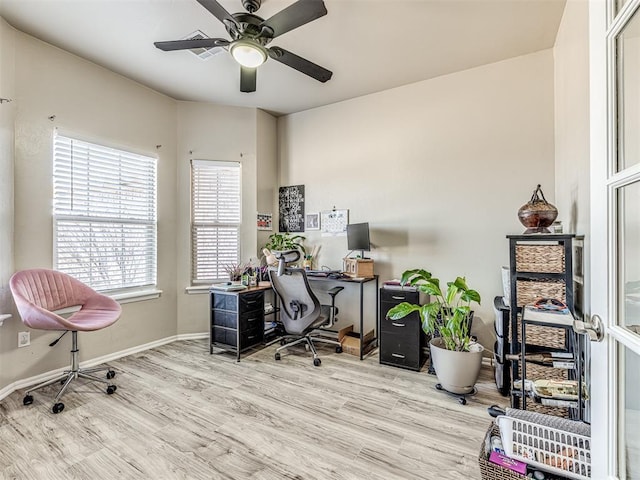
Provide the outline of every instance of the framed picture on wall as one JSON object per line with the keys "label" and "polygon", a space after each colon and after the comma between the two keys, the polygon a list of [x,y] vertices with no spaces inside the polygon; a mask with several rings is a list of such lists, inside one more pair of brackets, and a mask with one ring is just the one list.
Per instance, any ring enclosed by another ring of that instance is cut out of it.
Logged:
{"label": "framed picture on wall", "polygon": [[296,185],[292,186],[279,187],[279,232],[304,232],[305,220],[305,189],[304,185]]}
{"label": "framed picture on wall", "polygon": [[257,230],[261,230],[270,231],[272,230],[272,213],[257,213]]}
{"label": "framed picture on wall", "polygon": [[322,236],[346,236],[346,227],[348,223],[348,209],[338,210],[335,209],[321,212],[321,221],[320,219]]}
{"label": "framed picture on wall", "polygon": [[318,213],[307,213],[305,219],[305,230],[320,230],[320,214]]}

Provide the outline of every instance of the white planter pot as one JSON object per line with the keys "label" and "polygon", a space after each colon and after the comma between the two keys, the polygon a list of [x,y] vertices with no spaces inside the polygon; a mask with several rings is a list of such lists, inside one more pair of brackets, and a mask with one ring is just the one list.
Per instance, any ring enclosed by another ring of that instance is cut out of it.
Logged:
{"label": "white planter pot", "polygon": [[464,394],[471,393],[479,376],[482,362],[482,356],[484,348],[478,344],[478,351],[468,352],[458,352],[445,349],[441,337],[435,337],[430,342],[430,349],[432,361],[438,380],[443,388],[451,393],[460,394]]}

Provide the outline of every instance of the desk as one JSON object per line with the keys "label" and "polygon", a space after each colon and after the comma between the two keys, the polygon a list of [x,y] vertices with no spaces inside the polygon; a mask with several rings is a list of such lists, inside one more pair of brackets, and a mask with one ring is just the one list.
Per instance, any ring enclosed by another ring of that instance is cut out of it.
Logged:
{"label": "desk", "polygon": [[[214,347],[236,353],[237,361],[240,361],[240,353],[262,343],[264,339],[264,292],[271,290],[271,286],[259,286],[237,291],[227,291],[215,289],[210,289],[210,353],[213,353]],[[370,282],[375,282],[376,301],[374,307],[376,314],[376,321],[375,334],[377,339],[379,332],[379,296],[378,275],[362,279],[317,277],[307,276],[308,280],[312,283],[318,282],[349,283],[357,284],[359,288],[359,308],[360,360],[363,359],[364,312],[364,285]],[[278,310],[276,297],[274,304],[274,313]]]}
{"label": "desk", "polygon": [[374,275],[373,277],[354,279],[346,277],[342,278],[332,278],[317,276],[306,276],[311,283],[316,282],[328,282],[351,283],[355,283],[359,285],[359,322],[360,344],[360,350],[359,355],[361,361],[363,358],[363,353],[364,319],[364,285],[375,280],[376,301],[374,307],[376,314],[376,320],[375,335],[377,339],[379,335],[379,312],[378,308],[379,300],[379,286],[378,275]]}

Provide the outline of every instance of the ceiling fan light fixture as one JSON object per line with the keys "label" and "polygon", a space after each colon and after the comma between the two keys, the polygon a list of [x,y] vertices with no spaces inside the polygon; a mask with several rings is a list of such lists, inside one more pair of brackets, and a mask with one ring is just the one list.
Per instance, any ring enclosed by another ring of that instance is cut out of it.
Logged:
{"label": "ceiling fan light fixture", "polygon": [[234,59],[242,66],[250,68],[255,68],[263,64],[267,59],[267,52],[262,46],[254,42],[242,39],[232,43],[230,47],[230,52]]}

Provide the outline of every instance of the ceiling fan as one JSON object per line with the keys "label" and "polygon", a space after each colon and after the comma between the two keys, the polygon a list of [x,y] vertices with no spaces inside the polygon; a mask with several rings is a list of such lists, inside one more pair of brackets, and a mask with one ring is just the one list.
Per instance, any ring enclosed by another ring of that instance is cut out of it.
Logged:
{"label": "ceiling fan", "polygon": [[213,48],[218,47],[226,49],[240,65],[240,92],[254,92],[256,88],[257,67],[262,65],[269,57],[324,83],[331,78],[332,72],[283,48],[275,46],[266,47],[274,38],[328,14],[323,0],[298,0],[266,20],[254,14],[259,8],[262,0],[241,0],[248,13],[242,12],[231,14],[216,0],[196,0],[207,10],[223,23],[232,40],[220,38],[191,39],[155,42],[155,46],[164,51],[186,50],[197,48]]}

